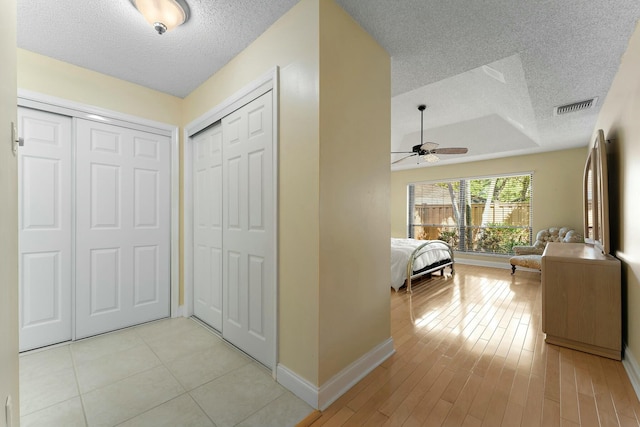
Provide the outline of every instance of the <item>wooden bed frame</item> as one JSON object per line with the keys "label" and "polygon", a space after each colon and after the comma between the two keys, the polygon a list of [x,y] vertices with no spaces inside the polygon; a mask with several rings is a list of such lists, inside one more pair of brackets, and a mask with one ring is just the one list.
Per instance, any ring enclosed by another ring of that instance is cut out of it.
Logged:
{"label": "wooden bed frame", "polygon": [[[412,293],[411,284],[413,279],[438,271],[444,276],[444,269],[448,266],[451,270],[451,275],[455,275],[454,264],[454,252],[450,245],[443,241],[428,241],[417,247],[411,255],[407,264],[406,293]],[[450,255],[449,259],[437,262],[421,269],[416,272],[413,268],[414,262],[418,257],[427,252],[434,250],[442,250],[441,243],[446,245]]]}

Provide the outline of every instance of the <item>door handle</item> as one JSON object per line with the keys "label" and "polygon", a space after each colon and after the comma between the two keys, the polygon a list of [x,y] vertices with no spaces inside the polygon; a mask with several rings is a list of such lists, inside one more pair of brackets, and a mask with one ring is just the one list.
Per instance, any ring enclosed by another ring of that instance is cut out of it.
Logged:
{"label": "door handle", "polygon": [[21,146],[20,147],[24,146],[24,138],[18,136],[17,127],[15,123],[11,121],[11,127],[12,125],[11,131],[12,147],[12,151],[14,155],[14,157],[17,153],[18,146]]}

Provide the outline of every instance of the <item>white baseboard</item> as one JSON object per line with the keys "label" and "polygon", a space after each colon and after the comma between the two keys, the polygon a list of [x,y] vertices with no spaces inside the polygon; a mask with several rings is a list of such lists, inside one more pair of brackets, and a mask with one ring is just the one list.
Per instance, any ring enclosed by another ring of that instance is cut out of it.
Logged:
{"label": "white baseboard", "polygon": [[318,409],[324,410],[332,403],[378,366],[395,353],[393,346],[393,338],[389,337],[387,340],[377,346],[360,358],[344,369],[320,387],[318,399]]}
{"label": "white baseboard", "polygon": [[625,347],[624,354],[624,358],[622,361],[622,363],[639,400],[640,400],[640,367],[636,359],[630,351],[626,345]]}
{"label": "white baseboard", "polygon": [[184,306],[183,304],[182,306],[178,306],[175,311],[171,316],[172,318],[183,317],[190,317],[185,315]]}
{"label": "white baseboard", "polygon": [[276,371],[276,381],[315,409],[318,409],[318,387],[317,387],[295,373],[281,364],[278,363]]}
{"label": "white baseboard", "polygon": [[393,346],[393,340],[391,337],[377,346],[344,369],[320,387],[315,386],[309,382],[281,364],[278,364],[277,371],[277,381],[282,385],[311,406],[316,409],[323,410],[327,407],[388,358],[395,353]]}

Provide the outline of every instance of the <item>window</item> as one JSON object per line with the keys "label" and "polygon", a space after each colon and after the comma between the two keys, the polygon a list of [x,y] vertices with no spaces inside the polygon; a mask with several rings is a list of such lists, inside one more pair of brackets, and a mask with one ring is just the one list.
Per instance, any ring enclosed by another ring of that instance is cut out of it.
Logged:
{"label": "window", "polygon": [[408,233],[409,237],[423,240],[438,239],[448,242],[457,251],[478,253],[513,254],[512,247],[516,245],[530,245],[532,234],[531,224],[532,212],[532,174],[512,175],[412,184],[408,185],[409,222]]}

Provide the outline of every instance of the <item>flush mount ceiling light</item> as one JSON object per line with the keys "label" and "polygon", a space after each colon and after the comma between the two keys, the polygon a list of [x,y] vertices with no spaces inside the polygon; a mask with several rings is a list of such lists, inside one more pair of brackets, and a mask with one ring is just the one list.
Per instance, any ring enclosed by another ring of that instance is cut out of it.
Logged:
{"label": "flush mount ceiling light", "polygon": [[189,8],[187,4],[184,0],[130,0],[131,2],[160,35],[182,24],[188,20],[189,16]]}

